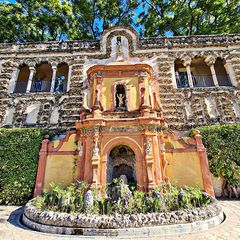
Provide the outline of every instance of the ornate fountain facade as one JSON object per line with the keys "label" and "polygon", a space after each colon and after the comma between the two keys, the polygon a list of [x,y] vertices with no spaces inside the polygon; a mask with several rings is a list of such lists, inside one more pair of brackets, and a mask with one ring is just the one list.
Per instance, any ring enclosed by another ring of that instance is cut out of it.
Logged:
{"label": "ornate fountain facade", "polygon": [[125,174],[129,181],[137,183],[139,189],[148,190],[160,185],[162,181],[170,181],[180,187],[186,185],[198,186],[213,195],[206,151],[201,141],[201,137],[196,130],[194,138],[187,137],[184,131],[196,126],[240,122],[240,60],[240,35],[226,35],[152,38],[140,39],[134,30],[123,27],[115,27],[103,32],[101,41],[67,41],[47,43],[0,44],[0,127],[39,127],[55,129],[65,129],[68,133],[51,141],[47,138],[43,141],[40,153],[35,195],[40,194],[44,187],[48,188],[50,183],[54,181],[67,185],[78,179],[88,181],[98,188],[102,188],[115,177]]}
{"label": "ornate fountain facade", "polygon": [[82,180],[87,181],[104,192],[105,186],[115,178],[125,174],[127,181],[136,183],[139,190],[147,191],[155,188],[165,181],[169,181],[180,187],[187,185],[197,186],[214,196],[206,152],[198,131],[195,131],[193,139],[180,132],[180,136],[168,128],[168,124],[164,116],[164,109],[159,96],[161,87],[151,64],[142,62],[137,63],[130,58],[131,48],[135,46],[136,42],[129,30],[116,30],[109,32],[109,36],[105,39],[112,48],[106,50],[112,54],[112,61],[105,64],[93,64],[86,70],[87,78],[82,89],[82,103],[79,109],[80,120],[76,121],[76,130],[72,130],[64,137],[51,142],[46,138],[43,142],[40,154],[35,196],[39,195],[45,186],[47,189],[52,181],[59,182],[66,185],[75,180]]}

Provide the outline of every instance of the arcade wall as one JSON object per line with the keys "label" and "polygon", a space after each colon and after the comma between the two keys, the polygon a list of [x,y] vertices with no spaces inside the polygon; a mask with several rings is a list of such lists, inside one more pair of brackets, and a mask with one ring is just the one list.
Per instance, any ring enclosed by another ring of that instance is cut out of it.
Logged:
{"label": "arcade wall", "polygon": [[[154,69],[154,78],[159,84],[159,94],[163,107],[165,117],[171,129],[185,130],[195,126],[204,125],[230,123],[240,123],[240,35],[221,35],[203,36],[139,39],[135,31],[127,28],[117,27],[104,32],[101,41],[78,41],[43,43],[9,44],[0,44],[0,127],[26,127],[59,128],[73,128],[75,121],[79,119],[79,111],[82,102],[83,92],[89,89],[86,71],[92,66],[99,64],[110,64],[116,60],[116,37],[121,35],[124,57],[130,64],[143,63],[149,64]],[[17,82],[21,66],[29,66],[29,72],[36,76],[38,66],[44,63],[50,65],[49,84],[51,85],[59,65],[63,63],[67,64],[68,69],[64,91],[55,91],[53,86],[47,91],[34,91],[29,84],[29,91],[21,92],[16,91]],[[201,86],[204,80],[208,80],[209,74],[213,74],[211,77],[215,80],[214,74],[210,70],[215,63],[215,75],[219,80],[222,76],[222,71],[226,70],[228,81],[219,86],[215,82]],[[192,73],[193,87],[179,85],[175,72],[179,70],[187,74]],[[216,65],[216,61],[223,61],[222,66]],[[180,68],[175,62],[180,61]],[[112,93],[106,92],[106,95]]]}

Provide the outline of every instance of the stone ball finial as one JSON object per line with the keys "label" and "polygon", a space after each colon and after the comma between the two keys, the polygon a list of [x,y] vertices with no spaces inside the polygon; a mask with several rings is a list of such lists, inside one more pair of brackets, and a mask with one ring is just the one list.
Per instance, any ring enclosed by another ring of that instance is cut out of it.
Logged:
{"label": "stone ball finial", "polygon": [[193,131],[194,135],[196,136],[200,135],[200,131],[196,129],[196,130]]}

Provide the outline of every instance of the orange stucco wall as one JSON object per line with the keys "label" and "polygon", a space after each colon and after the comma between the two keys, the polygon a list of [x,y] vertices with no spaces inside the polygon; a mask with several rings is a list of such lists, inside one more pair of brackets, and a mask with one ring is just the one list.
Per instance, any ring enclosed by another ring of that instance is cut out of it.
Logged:
{"label": "orange stucco wall", "polygon": [[167,175],[169,178],[171,183],[176,186],[179,187],[183,187],[187,185],[195,187],[197,186],[204,190],[200,161],[200,160],[197,152],[184,152],[182,153],[167,153],[166,156],[168,163],[166,171]]}

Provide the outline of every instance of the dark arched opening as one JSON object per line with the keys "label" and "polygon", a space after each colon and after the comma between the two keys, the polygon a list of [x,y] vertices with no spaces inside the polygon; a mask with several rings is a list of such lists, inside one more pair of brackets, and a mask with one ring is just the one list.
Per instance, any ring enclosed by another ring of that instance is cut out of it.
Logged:
{"label": "dark arched opening", "polygon": [[20,66],[19,71],[18,77],[17,80],[14,92],[19,93],[25,93],[27,88],[28,81],[30,73],[29,67],[28,66],[24,64],[25,65]]}
{"label": "dark arched opening", "polygon": [[121,146],[114,147],[111,151],[108,158],[107,177],[107,183],[111,183],[114,178],[118,178],[122,175],[125,175],[129,184],[133,184],[137,182],[136,173],[136,161],[135,154],[132,149],[127,146],[123,145],[119,145]]}

